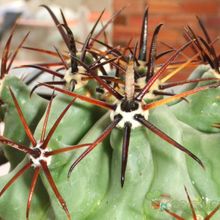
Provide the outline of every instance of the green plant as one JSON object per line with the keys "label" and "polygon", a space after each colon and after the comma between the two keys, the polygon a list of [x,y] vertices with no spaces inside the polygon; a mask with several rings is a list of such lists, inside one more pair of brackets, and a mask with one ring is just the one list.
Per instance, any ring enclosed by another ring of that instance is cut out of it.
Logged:
{"label": "green plant", "polygon": [[[162,25],[156,26],[147,54],[148,29],[148,9],[144,13],[139,51],[137,43],[132,49],[129,45],[125,48],[113,47],[97,39],[118,13],[112,17],[96,36],[92,37],[94,31],[104,12],[103,11],[83,45],[81,52],[77,52],[75,40],[62,12],[63,24],[60,23],[49,7],[43,6],[51,15],[68,49],[68,55],[55,48],[55,52],[26,46],[26,49],[55,56],[60,59],[56,64],[61,70],[50,69],[54,64],[32,64],[21,67],[39,69],[54,76],[56,80],[41,83],[31,90],[18,78],[9,74],[10,67],[18,51],[22,46],[27,36],[23,39],[9,62],[9,50],[14,31],[10,36],[3,53],[0,86],[1,108],[5,125],[4,135],[0,137],[1,146],[11,165],[11,172],[0,179],[0,218],[5,219],[48,219],[90,219],[94,220],[123,219],[139,220],[144,219],[170,219],[170,216],[180,219],[192,217],[197,220],[191,200],[186,189],[189,205],[177,207],[164,207],[158,211],[155,199],[161,208],[161,196],[166,195],[173,201],[187,201],[181,189],[185,185],[193,197],[201,199],[201,209],[198,213],[206,219],[218,219],[220,215],[218,211],[219,203],[214,207],[206,205],[208,201],[219,201],[219,187],[220,182],[218,172],[219,164],[218,153],[220,117],[218,113],[220,102],[219,80],[217,76],[219,61],[207,31],[199,19],[200,25],[207,39],[199,38],[190,28],[189,41],[178,50],[168,50],[157,54],[157,36]],[[200,56],[195,61],[200,64],[191,74],[190,78],[180,82],[166,82],[175,74],[191,64],[192,60],[178,64],[178,68],[165,75],[179,54],[193,44]],[[36,90],[42,86],[51,91],[50,102],[38,96]],[[180,93],[175,94],[165,89],[181,85]],[[158,64],[160,57],[168,55],[174,52],[162,65]],[[95,42],[103,45],[107,48],[104,52],[94,46]],[[113,68],[109,73],[106,69],[105,64],[110,64]],[[105,93],[103,97],[96,89]],[[200,65],[208,62],[210,66]]]}

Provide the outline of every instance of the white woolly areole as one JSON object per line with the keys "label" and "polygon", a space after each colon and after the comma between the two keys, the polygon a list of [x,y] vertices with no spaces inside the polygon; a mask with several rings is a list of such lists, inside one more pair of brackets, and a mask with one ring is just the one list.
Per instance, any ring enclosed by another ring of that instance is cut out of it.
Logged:
{"label": "white woolly areole", "polygon": [[86,85],[87,81],[81,79],[86,76],[81,75],[86,73],[86,72],[85,68],[81,66],[78,66],[78,72],[74,74],[71,72],[71,68],[70,68],[65,72],[64,79],[66,81],[66,85],[65,87],[69,89],[70,89],[71,85],[71,83],[74,79],[77,82],[75,86],[75,89],[78,89],[85,85]]}
{"label": "white woolly areole", "polygon": [[3,136],[5,127],[5,123],[4,122],[0,122],[0,135]]}
{"label": "white woolly areole", "polygon": [[200,215],[196,215],[197,219],[198,220],[203,220],[204,218],[204,217]]}
{"label": "white woolly areole", "polygon": [[137,120],[134,119],[135,114],[136,115],[141,115],[147,120],[149,115],[149,111],[144,111],[142,108],[141,103],[138,103],[138,108],[135,110],[130,112],[126,112],[122,110],[121,109],[121,103],[123,102],[119,102],[115,110],[111,112],[110,117],[113,122],[115,116],[117,115],[121,115],[123,117],[117,125],[118,128],[124,128],[125,123],[127,122],[131,123],[132,127],[132,129],[142,126],[141,125]]}
{"label": "white woolly areole", "polygon": [[36,146],[31,148],[31,149],[35,150],[33,149],[38,149],[40,152],[40,156],[36,158],[35,158],[31,155],[29,155],[29,157],[32,162],[32,166],[35,167],[39,167],[41,166],[40,161],[45,161],[47,164],[49,166],[51,162],[51,157],[49,156],[50,157],[45,156],[45,153],[50,151],[46,150],[48,149],[43,149],[41,148],[42,144],[43,143],[38,143]]}

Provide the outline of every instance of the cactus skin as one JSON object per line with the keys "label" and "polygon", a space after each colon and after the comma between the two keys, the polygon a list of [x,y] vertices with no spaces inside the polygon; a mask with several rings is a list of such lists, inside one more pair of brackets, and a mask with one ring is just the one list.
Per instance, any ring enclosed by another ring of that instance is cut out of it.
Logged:
{"label": "cactus skin", "polygon": [[[220,184],[219,172],[218,172],[220,165],[218,156],[220,152],[219,146],[220,134],[218,133],[206,133],[198,131],[195,129],[190,127],[182,122],[181,126],[185,135],[184,135],[183,139],[183,143],[188,144],[193,152],[198,152],[200,157],[204,162],[205,166],[205,171],[198,169],[190,160],[186,159],[188,170],[190,177],[194,184],[193,184],[197,191],[199,192],[200,196],[204,198],[203,201],[201,197],[201,199],[204,203],[207,199],[207,204],[203,209],[208,213],[215,208],[218,204],[220,196],[219,184]],[[220,214],[218,211],[212,219],[217,219],[216,220],[220,218]]]}
{"label": "cactus skin", "polygon": [[[25,118],[27,118],[27,122],[33,132],[34,131],[46,108],[46,101],[35,94],[30,98],[30,92],[28,87],[20,80],[14,76],[6,75],[3,81],[2,89],[1,94],[1,98],[5,104],[4,109],[5,107],[4,117],[5,127],[4,136],[15,141],[28,145],[29,141],[27,137],[23,127],[19,119],[18,120],[18,115],[14,105],[10,94],[8,88],[9,86],[13,90],[16,96],[23,111]],[[24,154],[21,153],[11,148],[4,147],[4,152],[7,158],[10,162],[11,170],[15,168],[18,163],[24,158]]]}
{"label": "cactus skin", "polygon": [[[98,206],[102,200],[109,186],[109,168],[111,151],[110,146],[109,139],[107,139],[103,142],[83,161],[79,165],[69,179],[67,179],[67,175],[69,167],[74,159],[78,157],[78,156],[84,149],[80,150],[76,150],[75,149],[70,158],[66,158],[64,154],[55,156],[49,168],[58,187],[60,192],[66,200],[68,207],[73,219],[86,219],[90,214],[90,212]],[[79,143],[89,143],[93,141],[95,137],[99,136],[102,132],[105,127],[109,122],[109,115],[104,115],[89,131],[83,138]],[[65,219],[65,215],[59,205],[54,199],[54,195],[50,190],[49,192],[50,198],[55,215],[55,219]],[[59,142],[57,145],[56,142],[57,138],[55,133],[51,140],[51,146],[59,147]],[[44,176],[42,176],[43,184],[44,182],[46,188],[48,188],[48,184]],[[74,123],[75,119],[73,118],[63,118],[65,119]],[[57,161],[60,161],[59,165]],[[68,139],[68,136],[65,138]]]}
{"label": "cactus skin", "polygon": [[[152,179],[153,173],[153,167],[151,153],[148,142],[142,137],[146,135],[146,128],[136,129],[131,139],[131,152],[128,164],[128,170],[126,180],[126,184],[122,190],[120,183],[121,161],[120,163],[121,153],[121,130],[117,129],[111,136],[111,144],[108,138],[102,143],[86,158],[79,165],[68,180],[66,176],[73,159],[77,157],[83,151],[79,150],[74,151],[72,156],[69,160],[62,155],[54,157],[50,166],[51,171],[59,190],[66,200],[68,206],[72,215],[73,219],[107,219],[111,216],[114,216],[114,219],[121,219],[122,216],[126,216],[127,219],[145,219],[144,210],[144,198]],[[91,142],[102,133],[103,129],[109,124],[109,114],[102,117],[91,129],[79,143],[87,143]],[[52,202],[52,206],[55,213],[56,219],[60,219],[65,218],[65,215],[58,205],[54,198],[54,194],[49,191],[50,198]],[[56,132],[51,140],[51,146],[56,146]],[[46,179],[42,176],[46,188],[49,188]],[[134,197],[128,192],[133,191],[136,196]],[[119,207],[120,213],[116,212]],[[62,161],[58,166],[58,161]],[[144,148],[139,148],[140,145]],[[131,201],[132,197],[135,200]],[[65,165],[63,161],[66,161]]]}
{"label": "cactus skin", "polygon": [[124,185],[122,189],[120,182],[121,172],[121,157],[122,151],[121,147],[122,143],[122,129],[117,129],[113,131],[110,138],[113,151],[111,161],[111,176],[107,193],[101,202],[99,207],[94,211],[89,219],[95,219],[99,220],[104,219],[113,219],[117,220],[122,219],[135,220],[139,220],[146,219],[144,212],[144,202],[145,196],[152,182],[154,172],[154,168],[152,159],[152,155],[150,146],[146,138],[146,129],[142,127],[136,129],[132,131],[131,135],[127,168],[126,175],[126,180]]}
{"label": "cactus skin", "polygon": [[[208,89],[210,90],[200,92],[199,94],[193,95],[187,98],[189,102],[189,103],[184,102],[182,101],[177,104],[172,106],[172,108],[171,108],[173,112],[179,120],[201,131],[206,132],[219,132],[219,129],[213,127],[213,123],[214,124],[220,121],[220,114],[218,113],[220,105],[220,99],[218,98],[220,94],[220,92],[219,88],[215,89]],[[209,67],[208,67],[201,66],[197,67],[198,72],[200,70],[202,74],[202,77],[214,77],[213,72]],[[202,84],[197,84],[200,85]]]}
{"label": "cactus skin", "polygon": [[[29,191],[29,188],[33,174],[32,169],[27,171],[11,186],[9,188],[1,197],[0,202],[0,219],[5,220],[11,220],[26,219],[25,213]],[[35,196],[33,197],[32,206],[30,214],[30,219],[35,220],[39,220],[52,219],[53,214],[50,208],[49,210],[50,205],[49,198],[47,192],[44,187],[41,181],[38,180],[37,187],[36,186]],[[21,163],[8,174],[5,176],[1,177],[0,182],[0,188],[2,189],[7,182],[13,177],[16,172],[24,166],[27,161],[26,157]]]}
{"label": "cactus skin", "polygon": [[[156,199],[157,193],[161,194],[168,194],[172,199],[179,200],[183,200],[184,196],[179,188],[185,184],[187,185],[187,187],[191,186],[191,182],[189,178],[185,160],[185,155],[165,142],[161,141],[161,139],[156,136],[149,131],[148,138],[151,145],[153,157],[154,166],[155,166],[154,178],[152,182],[152,185],[147,194],[145,203],[146,207],[145,211],[148,218],[146,219],[162,219],[162,218],[166,219],[163,213],[161,213],[156,210],[152,208],[152,203],[151,199]],[[150,115],[150,121],[160,128],[161,130],[165,132],[171,137],[177,141],[182,144],[182,137],[184,135],[178,121],[173,114],[170,113],[168,107],[164,106],[154,110]],[[187,148],[189,146],[183,145]],[[198,168],[201,169],[201,167]]]}
{"label": "cactus skin", "polygon": [[[170,216],[166,215],[162,212],[152,208],[152,201],[159,198],[161,194],[168,194],[171,198],[170,202],[174,207],[184,218],[188,219],[191,214],[188,207],[184,210],[184,206],[178,207],[181,203],[181,201],[185,201],[185,196],[183,193],[183,185],[186,185],[190,191],[194,201],[199,199],[203,202],[202,197],[211,199],[210,201],[219,201],[219,191],[218,187],[219,181],[219,176],[217,172],[219,166],[219,162],[217,158],[218,152],[220,151],[218,146],[220,137],[220,134],[206,134],[195,129],[179,121],[170,111],[166,106],[162,108],[157,108],[150,116],[151,121],[153,122],[177,141],[181,143],[194,153],[204,162],[206,170],[201,169],[193,160],[174,149],[170,147],[163,149],[163,145],[168,145],[163,143],[154,135],[149,134],[149,141],[152,145],[153,158],[155,169],[154,181],[153,181],[152,186],[146,198],[146,213],[147,219],[170,219]],[[212,207],[207,208],[210,204],[206,206],[203,203],[203,211],[199,214],[205,217],[205,211],[209,212],[216,207]],[[219,214],[218,212],[213,219],[219,219]],[[213,151],[210,150],[209,146],[212,147]]]}
{"label": "cactus skin", "polygon": [[[78,143],[80,140],[92,126],[106,111],[99,108],[95,106],[79,100],[76,100],[73,105],[66,114],[67,120],[63,119],[62,121],[56,130],[54,135],[56,135],[58,142],[68,145],[72,145]],[[62,95],[57,95],[53,101],[52,108],[50,114],[50,119],[48,123],[47,130],[49,130],[53,123],[60,114],[62,110],[72,99],[72,98]],[[81,89],[76,92],[84,95],[87,93],[87,89]],[[42,127],[43,117],[36,132],[37,135],[37,131],[41,131],[40,130],[41,125]],[[72,131],[70,135],[69,131]]]}

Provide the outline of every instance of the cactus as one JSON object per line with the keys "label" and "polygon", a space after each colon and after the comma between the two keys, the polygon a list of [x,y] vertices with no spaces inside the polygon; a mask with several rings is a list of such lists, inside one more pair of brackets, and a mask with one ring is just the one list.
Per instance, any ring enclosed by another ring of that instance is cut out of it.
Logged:
{"label": "cactus", "polygon": [[[0,218],[5,220],[22,219],[52,219],[103,220],[114,219],[118,220],[184,219],[219,219],[220,197],[218,167],[219,169],[218,146],[220,136],[219,129],[220,117],[218,113],[219,105],[219,63],[213,43],[202,21],[197,19],[205,37],[199,37],[189,26],[186,33],[188,41],[178,50],[173,49],[157,53],[157,38],[162,24],[156,27],[150,43],[148,35],[148,8],[144,13],[139,46],[122,48],[112,46],[97,39],[120,12],[116,13],[103,27],[97,35],[93,36],[95,30],[103,15],[103,11],[83,44],[82,50],[78,52],[74,37],[61,10],[62,22],[59,21],[49,7],[44,5],[54,21],[68,49],[68,55],[55,48],[55,52],[47,50],[25,46],[24,49],[51,55],[59,59],[56,64],[61,70],[53,70],[54,63],[30,64],[16,68],[36,68],[54,76],[54,81],[42,82],[31,89],[20,79],[10,74],[10,66],[24,43],[26,35],[10,59],[9,52],[14,29],[9,37],[3,52],[0,82],[1,115],[5,126],[4,133],[0,135],[1,148],[11,165],[10,173],[0,178]],[[168,82],[170,78],[189,65],[195,61],[196,67],[188,79],[177,82]],[[176,64],[177,68],[173,70],[176,57],[188,47],[192,47],[196,52],[192,59]],[[38,95],[37,90],[44,86],[51,93],[49,101]],[[95,43],[104,45],[107,49],[103,51],[94,47]],[[157,65],[161,56],[169,56],[163,64]],[[179,86],[175,94],[166,89]],[[106,63],[113,68],[109,73],[106,69]],[[198,207],[194,203],[195,199],[199,201]],[[171,68],[170,73],[164,74]],[[181,189],[185,186],[185,192]],[[181,201],[185,203],[177,205]],[[217,204],[213,205],[214,200]]]}

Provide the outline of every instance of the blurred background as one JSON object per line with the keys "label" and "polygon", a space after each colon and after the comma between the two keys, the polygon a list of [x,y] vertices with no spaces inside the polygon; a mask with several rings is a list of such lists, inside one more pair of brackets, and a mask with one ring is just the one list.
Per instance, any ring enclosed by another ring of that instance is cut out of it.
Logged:
{"label": "blurred background", "polygon": [[156,25],[160,23],[165,24],[160,34],[160,39],[165,42],[169,42],[173,46],[177,47],[185,42],[182,36],[185,25],[190,25],[196,32],[200,30],[197,24],[196,16],[198,16],[203,20],[209,31],[210,35],[214,38],[218,36],[220,32],[220,0],[147,0],[114,0],[113,3],[113,10],[116,11],[130,2],[130,6],[123,12],[115,23],[114,28],[114,37],[115,43],[123,43],[127,36],[133,36],[137,37],[140,32],[140,28],[143,12],[146,5],[149,6],[149,23],[150,31],[152,32]]}
{"label": "blurred background", "polygon": [[[182,45],[186,40],[182,37],[185,25],[190,25],[196,32],[200,31],[197,23],[196,16],[199,16],[205,23],[212,38],[218,37],[220,30],[220,0],[142,0],[53,0],[0,0],[0,34],[1,46],[4,45],[4,41],[8,36],[8,30],[17,17],[16,37],[13,41],[12,48],[16,45],[28,31],[32,31],[25,45],[48,49],[52,49],[55,44],[58,47],[62,46],[63,42],[52,20],[47,11],[38,5],[44,4],[49,5],[56,15],[61,18],[59,10],[61,7],[76,38],[83,41],[102,10],[106,10],[101,22],[105,23],[111,16],[115,12],[121,9],[122,7],[127,6],[125,10],[117,17],[113,24],[107,30],[108,40],[115,45],[126,45],[131,38],[135,39],[139,39],[140,29],[143,13],[146,6],[149,6],[149,32],[152,33],[157,24],[163,23],[164,25],[159,36],[159,41],[165,42],[170,45],[176,48]],[[17,62],[28,62],[31,60],[42,60],[47,58],[41,55],[29,52],[22,50],[19,54]],[[163,49],[164,45],[159,45]]]}

